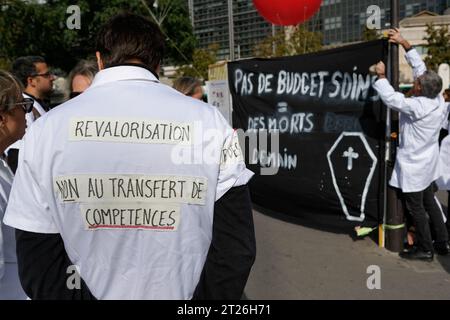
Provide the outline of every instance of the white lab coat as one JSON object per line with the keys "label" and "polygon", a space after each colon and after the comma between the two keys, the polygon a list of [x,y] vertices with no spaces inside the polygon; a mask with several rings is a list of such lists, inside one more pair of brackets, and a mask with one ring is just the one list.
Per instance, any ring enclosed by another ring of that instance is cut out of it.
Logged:
{"label": "white lab coat", "polygon": [[68,255],[94,296],[100,299],[190,299],[199,280],[211,241],[214,203],[232,187],[246,184],[253,174],[246,167],[236,138],[236,134],[216,108],[186,96],[159,82],[151,72],[143,68],[131,66],[119,66],[99,71],[90,87],[82,94],[41,117],[30,127],[26,135],[4,222],[18,229],[40,233],[60,233]]}
{"label": "white lab coat", "polygon": [[[436,182],[440,190],[450,190],[450,133],[442,141],[440,150],[439,159],[440,175]],[[448,115],[444,122],[443,129],[450,130],[450,124],[448,120]],[[450,104],[447,104],[448,113],[450,111]]]}
{"label": "white lab coat", "polygon": [[2,223],[3,218],[6,208],[13,180],[13,174],[5,162],[0,158],[0,300],[25,300],[27,297],[21,286],[18,274],[17,261],[15,249],[15,240],[14,229]]}
{"label": "white lab coat", "polygon": [[[399,188],[405,193],[414,192],[419,192],[424,190],[439,177],[439,148],[438,141],[440,129],[445,119],[447,112],[446,106],[443,98],[440,94],[436,99],[431,99],[424,97],[418,97],[406,98],[403,94],[396,92],[386,79],[381,79],[375,82],[374,87],[377,91],[385,105],[394,110],[400,112],[400,142],[397,151],[397,156],[393,173],[389,184],[394,187]],[[424,73],[426,69],[425,65],[416,50],[412,49],[406,55],[407,60],[413,68],[414,77],[417,77]]]}

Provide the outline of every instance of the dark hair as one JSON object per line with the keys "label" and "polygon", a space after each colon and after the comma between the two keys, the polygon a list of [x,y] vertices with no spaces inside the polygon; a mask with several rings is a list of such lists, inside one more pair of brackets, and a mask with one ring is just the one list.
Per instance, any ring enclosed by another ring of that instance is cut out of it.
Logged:
{"label": "dark hair", "polygon": [[102,26],[97,36],[96,48],[101,54],[105,68],[124,63],[131,59],[139,59],[146,66],[155,71],[160,64],[164,53],[164,37],[161,31],[157,25],[144,17],[135,14],[127,13],[122,13],[110,19],[106,24]]}
{"label": "dark hair", "polygon": [[22,87],[19,81],[11,74],[5,71],[0,70],[0,111],[5,112],[3,111],[8,111],[14,108],[13,104],[21,100],[22,96]]}
{"label": "dark hair", "polygon": [[32,76],[37,73],[36,66],[37,63],[46,63],[45,59],[40,56],[26,56],[24,57],[20,57],[15,60],[12,67],[12,71],[13,75],[17,77],[25,88],[28,84],[28,77]]}
{"label": "dark hair", "polygon": [[418,80],[421,86],[421,95],[426,97],[432,99],[436,98],[440,93],[441,92],[443,87],[443,83],[442,79],[436,72],[432,71],[426,71],[425,73],[418,78]]}
{"label": "dark hair", "polygon": [[191,96],[195,94],[195,91],[197,87],[201,87],[202,85],[201,81],[195,78],[185,76],[187,77],[182,77],[174,81],[173,88],[187,96]]}

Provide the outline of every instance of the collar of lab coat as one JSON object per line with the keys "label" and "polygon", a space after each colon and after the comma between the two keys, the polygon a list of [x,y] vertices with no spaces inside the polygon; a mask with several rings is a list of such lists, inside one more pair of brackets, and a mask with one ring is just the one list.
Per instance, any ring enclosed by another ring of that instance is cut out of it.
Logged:
{"label": "collar of lab coat", "polygon": [[35,97],[29,94],[24,92],[23,95],[24,98],[29,98],[33,99],[33,106],[39,114],[41,116],[45,114],[46,112],[45,110]]}
{"label": "collar of lab coat", "polygon": [[152,72],[142,67],[136,66],[123,65],[121,66],[117,66],[104,69],[97,73],[92,83],[91,88],[109,83],[118,81],[135,80],[139,80],[155,82],[159,82],[159,81]]}

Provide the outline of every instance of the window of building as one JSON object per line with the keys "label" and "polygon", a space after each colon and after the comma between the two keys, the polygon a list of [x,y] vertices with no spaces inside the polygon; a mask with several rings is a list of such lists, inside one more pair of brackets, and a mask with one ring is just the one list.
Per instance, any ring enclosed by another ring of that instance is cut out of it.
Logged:
{"label": "window of building", "polygon": [[331,30],[338,29],[342,27],[342,18],[340,17],[333,17],[329,18],[326,18],[324,21],[324,29],[327,30]]}

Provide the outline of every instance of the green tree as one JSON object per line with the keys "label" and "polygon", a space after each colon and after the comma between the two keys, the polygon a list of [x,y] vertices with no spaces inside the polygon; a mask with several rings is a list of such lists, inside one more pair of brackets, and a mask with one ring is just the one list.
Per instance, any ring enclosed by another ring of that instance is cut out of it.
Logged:
{"label": "green tree", "polygon": [[44,55],[52,66],[69,71],[79,59],[95,56],[95,37],[101,25],[114,15],[122,11],[137,13],[151,18],[150,9],[156,18],[161,18],[164,12],[164,19],[158,21],[168,40],[165,61],[177,64],[185,64],[192,62],[192,55],[197,43],[190,22],[186,5],[183,0],[158,0],[158,7],[153,7],[154,1],[132,0],[80,0],[75,3],[81,8],[81,29],[69,30],[65,24],[70,15],[66,13],[68,6],[74,2],[70,0],[47,0],[44,4],[36,1],[8,0],[0,0],[0,67],[6,68],[17,56],[30,55]]}
{"label": "green tree", "polygon": [[170,64],[183,65],[192,61],[194,51],[198,44],[197,38],[193,35],[193,28],[189,17],[189,13],[186,4],[187,2],[183,0],[159,0],[158,8],[156,12],[161,14],[164,18],[165,10],[169,12],[162,23],[162,28],[168,39],[166,43],[167,45],[167,56]]}
{"label": "green tree", "polygon": [[254,49],[255,56],[264,58],[284,56],[289,56],[302,54],[320,51],[322,47],[322,34],[318,32],[310,32],[303,24],[298,26],[285,29],[285,28],[279,30],[273,35],[268,36],[257,45]]}
{"label": "green tree", "polygon": [[36,2],[28,2],[17,0],[3,1],[0,6],[1,13],[0,18],[0,56],[5,63],[9,63],[19,56],[28,55],[43,55],[47,56],[49,60],[57,60],[64,59],[68,54],[68,49],[62,41],[64,32],[64,25],[61,25],[61,21],[65,21],[64,16],[66,12],[53,10],[55,6],[54,2],[50,1],[45,6]]}
{"label": "green tree", "polygon": [[426,35],[423,39],[427,41],[428,54],[426,58],[425,57],[425,62],[430,69],[437,71],[440,64],[445,63],[450,64],[450,35],[449,31],[448,26],[444,26],[436,28],[431,24],[427,24]]}
{"label": "green tree", "polygon": [[179,76],[189,76],[201,79],[202,80],[208,80],[208,76],[209,66],[217,62],[217,55],[219,48],[219,44],[212,44],[206,49],[195,49],[193,56],[193,62],[189,65],[185,65],[180,68],[178,72]]}

